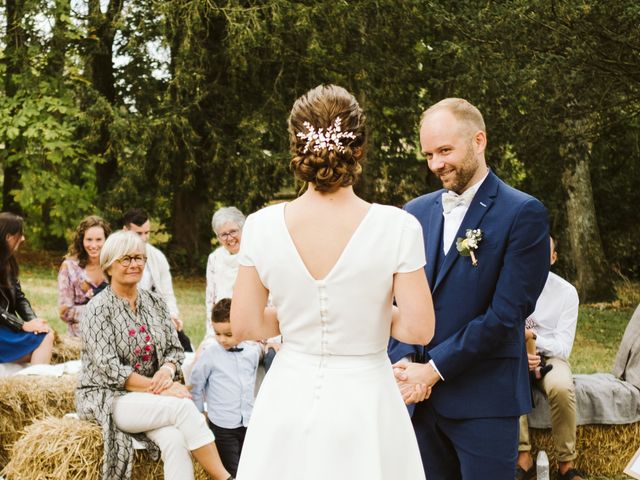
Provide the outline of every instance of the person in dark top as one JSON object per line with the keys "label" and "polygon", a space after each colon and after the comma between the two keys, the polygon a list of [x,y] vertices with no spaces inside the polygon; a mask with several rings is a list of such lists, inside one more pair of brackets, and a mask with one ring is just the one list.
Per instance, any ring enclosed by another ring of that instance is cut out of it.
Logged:
{"label": "person in dark top", "polygon": [[8,212],[1,212],[0,217],[0,363],[15,362],[20,363],[29,362],[33,364],[49,364],[51,359],[54,337],[54,332],[45,319],[37,317],[22,290],[18,278],[19,270],[15,255],[19,247],[25,239],[23,232],[23,218]]}

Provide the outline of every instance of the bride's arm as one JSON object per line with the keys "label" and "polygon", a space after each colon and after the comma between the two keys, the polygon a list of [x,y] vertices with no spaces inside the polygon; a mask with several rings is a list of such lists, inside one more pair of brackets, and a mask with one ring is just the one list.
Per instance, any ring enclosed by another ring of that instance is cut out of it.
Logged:
{"label": "bride's arm", "polygon": [[239,270],[234,289],[231,307],[231,327],[233,335],[240,341],[247,340],[261,340],[275,336],[280,335],[278,320],[275,308],[267,307],[268,291],[262,283],[255,268],[241,265]]}
{"label": "bride's arm", "polygon": [[428,344],[434,334],[435,322],[435,317],[431,294],[423,267],[415,271],[406,273],[395,273],[394,278],[394,296],[398,307],[394,311],[391,328],[391,336],[404,343],[422,345]]}

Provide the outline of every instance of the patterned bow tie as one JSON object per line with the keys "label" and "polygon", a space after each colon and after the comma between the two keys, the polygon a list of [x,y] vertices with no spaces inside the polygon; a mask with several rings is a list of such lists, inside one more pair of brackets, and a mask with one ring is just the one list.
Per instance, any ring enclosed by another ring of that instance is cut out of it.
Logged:
{"label": "patterned bow tie", "polygon": [[243,348],[236,347],[232,347],[226,350],[229,352],[239,352],[243,351]]}
{"label": "patterned bow tie", "polygon": [[470,204],[475,194],[475,190],[468,190],[459,195],[452,191],[449,191],[442,193],[442,200],[443,210],[445,214],[450,213],[455,207],[461,206],[468,207]]}

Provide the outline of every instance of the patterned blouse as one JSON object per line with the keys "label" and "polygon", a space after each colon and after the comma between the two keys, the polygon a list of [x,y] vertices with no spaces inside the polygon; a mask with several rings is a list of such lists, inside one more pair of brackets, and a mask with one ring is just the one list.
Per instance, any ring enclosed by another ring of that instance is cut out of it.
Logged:
{"label": "patterned blouse", "polygon": [[80,336],[79,321],[87,303],[93,297],[95,289],[99,289],[102,285],[96,285],[92,283],[88,277],[86,270],[80,266],[76,258],[66,258],[61,265],[58,276],[58,302],[60,318],[68,325],[68,333],[72,336]]}
{"label": "patterned blouse", "polygon": [[[80,418],[94,421],[102,426],[104,446],[102,479],[107,480],[127,480],[131,477],[133,454],[132,437],[144,444],[153,458],[157,459],[159,455],[158,447],[143,434],[128,434],[117,429],[112,419],[112,405],[114,398],[127,394],[124,386],[129,375],[134,372],[151,378],[163,363],[171,362],[179,368],[185,357],[165,303],[158,294],[138,289],[135,314],[127,301],[115,295],[111,287],[107,287],[104,291],[89,302],[85,309],[80,327],[83,348],[81,354],[82,367],[76,392],[76,407]],[[176,369],[181,380],[181,369]]]}

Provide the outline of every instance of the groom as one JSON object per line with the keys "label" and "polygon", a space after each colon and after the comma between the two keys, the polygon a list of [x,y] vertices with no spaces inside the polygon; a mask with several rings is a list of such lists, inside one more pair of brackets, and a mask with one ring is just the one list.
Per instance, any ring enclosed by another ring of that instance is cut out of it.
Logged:
{"label": "groom", "polygon": [[[389,352],[392,362],[407,361],[396,366],[398,383],[407,404],[415,403],[412,419],[418,440],[427,477],[431,480],[513,480],[518,446],[518,416],[531,410],[527,357],[524,345],[524,320],[532,313],[549,271],[549,238],[547,214],[540,201],[505,184],[488,168],[485,160],[486,132],[483,118],[478,109],[464,99],[448,98],[430,107],[422,115],[420,133],[421,148],[430,170],[441,179],[444,189],[412,200],[405,208],[422,223],[427,257],[426,271],[433,297],[436,316],[435,336],[427,347],[403,344],[391,338]],[[432,389],[429,399],[418,396],[421,390],[409,388],[411,382],[428,384]]]}

